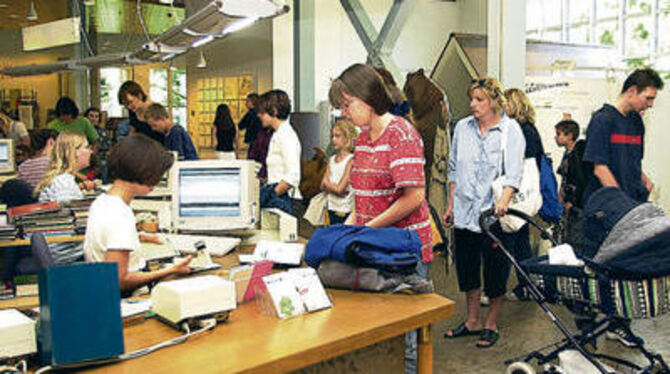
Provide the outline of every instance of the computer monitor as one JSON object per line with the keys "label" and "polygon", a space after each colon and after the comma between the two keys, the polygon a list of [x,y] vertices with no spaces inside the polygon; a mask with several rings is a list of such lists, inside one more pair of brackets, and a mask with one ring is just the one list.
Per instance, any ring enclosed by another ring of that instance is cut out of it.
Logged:
{"label": "computer monitor", "polygon": [[219,231],[255,228],[259,215],[259,185],[255,170],[255,162],[248,160],[202,160],[198,161],[180,161],[170,173],[172,192],[172,211],[173,229],[189,231]]}
{"label": "computer monitor", "polygon": [[0,139],[0,173],[7,174],[16,172],[15,157],[15,151],[13,141],[12,139]]}

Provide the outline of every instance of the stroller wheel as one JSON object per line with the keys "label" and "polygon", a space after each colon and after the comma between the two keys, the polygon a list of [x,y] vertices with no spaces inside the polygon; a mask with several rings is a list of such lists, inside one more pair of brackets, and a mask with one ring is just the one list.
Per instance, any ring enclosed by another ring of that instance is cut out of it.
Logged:
{"label": "stroller wheel", "polygon": [[536,374],[535,370],[532,366],[527,363],[523,362],[515,362],[508,366],[506,371],[505,374]]}

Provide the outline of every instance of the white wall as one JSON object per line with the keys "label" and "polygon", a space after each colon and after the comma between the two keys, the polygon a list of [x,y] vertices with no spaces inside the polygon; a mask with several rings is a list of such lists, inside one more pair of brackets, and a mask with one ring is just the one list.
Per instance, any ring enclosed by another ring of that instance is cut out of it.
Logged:
{"label": "white wall", "polygon": [[[431,71],[451,32],[486,33],[486,0],[466,0],[454,2],[446,2],[430,0],[417,0],[403,28],[393,51],[393,56],[403,76],[408,72],[422,68]],[[366,61],[367,53],[339,1],[316,1],[315,17],[315,103],[326,100],[331,79],[336,78],[345,68],[354,63]],[[273,21],[273,85],[293,95],[293,12],[277,18]],[[360,0],[376,28],[380,30],[392,4],[392,0]],[[397,82],[401,87],[405,82]]]}

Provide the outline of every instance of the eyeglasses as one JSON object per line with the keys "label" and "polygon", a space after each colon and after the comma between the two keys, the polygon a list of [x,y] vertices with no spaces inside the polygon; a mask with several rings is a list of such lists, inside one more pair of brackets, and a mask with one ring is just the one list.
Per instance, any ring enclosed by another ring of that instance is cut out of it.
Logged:
{"label": "eyeglasses", "polygon": [[486,85],[488,82],[488,80],[484,78],[482,79],[472,79],[471,82],[472,84],[476,84],[475,83],[481,86],[486,86]]}

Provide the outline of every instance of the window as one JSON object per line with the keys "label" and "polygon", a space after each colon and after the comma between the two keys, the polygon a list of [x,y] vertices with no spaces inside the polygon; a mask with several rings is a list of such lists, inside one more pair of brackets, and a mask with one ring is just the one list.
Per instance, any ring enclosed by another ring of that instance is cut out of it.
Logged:
{"label": "window", "polygon": [[172,115],[175,122],[186,128],[187,126],[187,109],[186,92],[187,88],[186,83],[186,71],[174,68],[171,69],[172,79]]}
{"label": "window", "polygon": [[153,67],[150,71],[150,89],[149,96],[153,102],[159,103],[165,106],[169,106],[168,99],[168,70],[164,68],[153,69]]}
{"label": "window", "polygon": [[100,92],[101,96],[101,110],[107,112],[108,117],[123,117],[123,108],[118,101],[117,94],[122,83],[128,79],[128,74],[127,70],[120,68],[102,68],[100,71],[100,80],[101,88]]}
{"label": "window", "polygon": [[[670,0],[527,0],[527,37],[540,40],[595,44],[615,47],[623,53],[622,58],[631,63],[644,64],[665,59],[664,55],[670,53]],[[654,30],[656,17],[658,17],[658,30]],[[565,27],[566,33],[561,32]]]}

